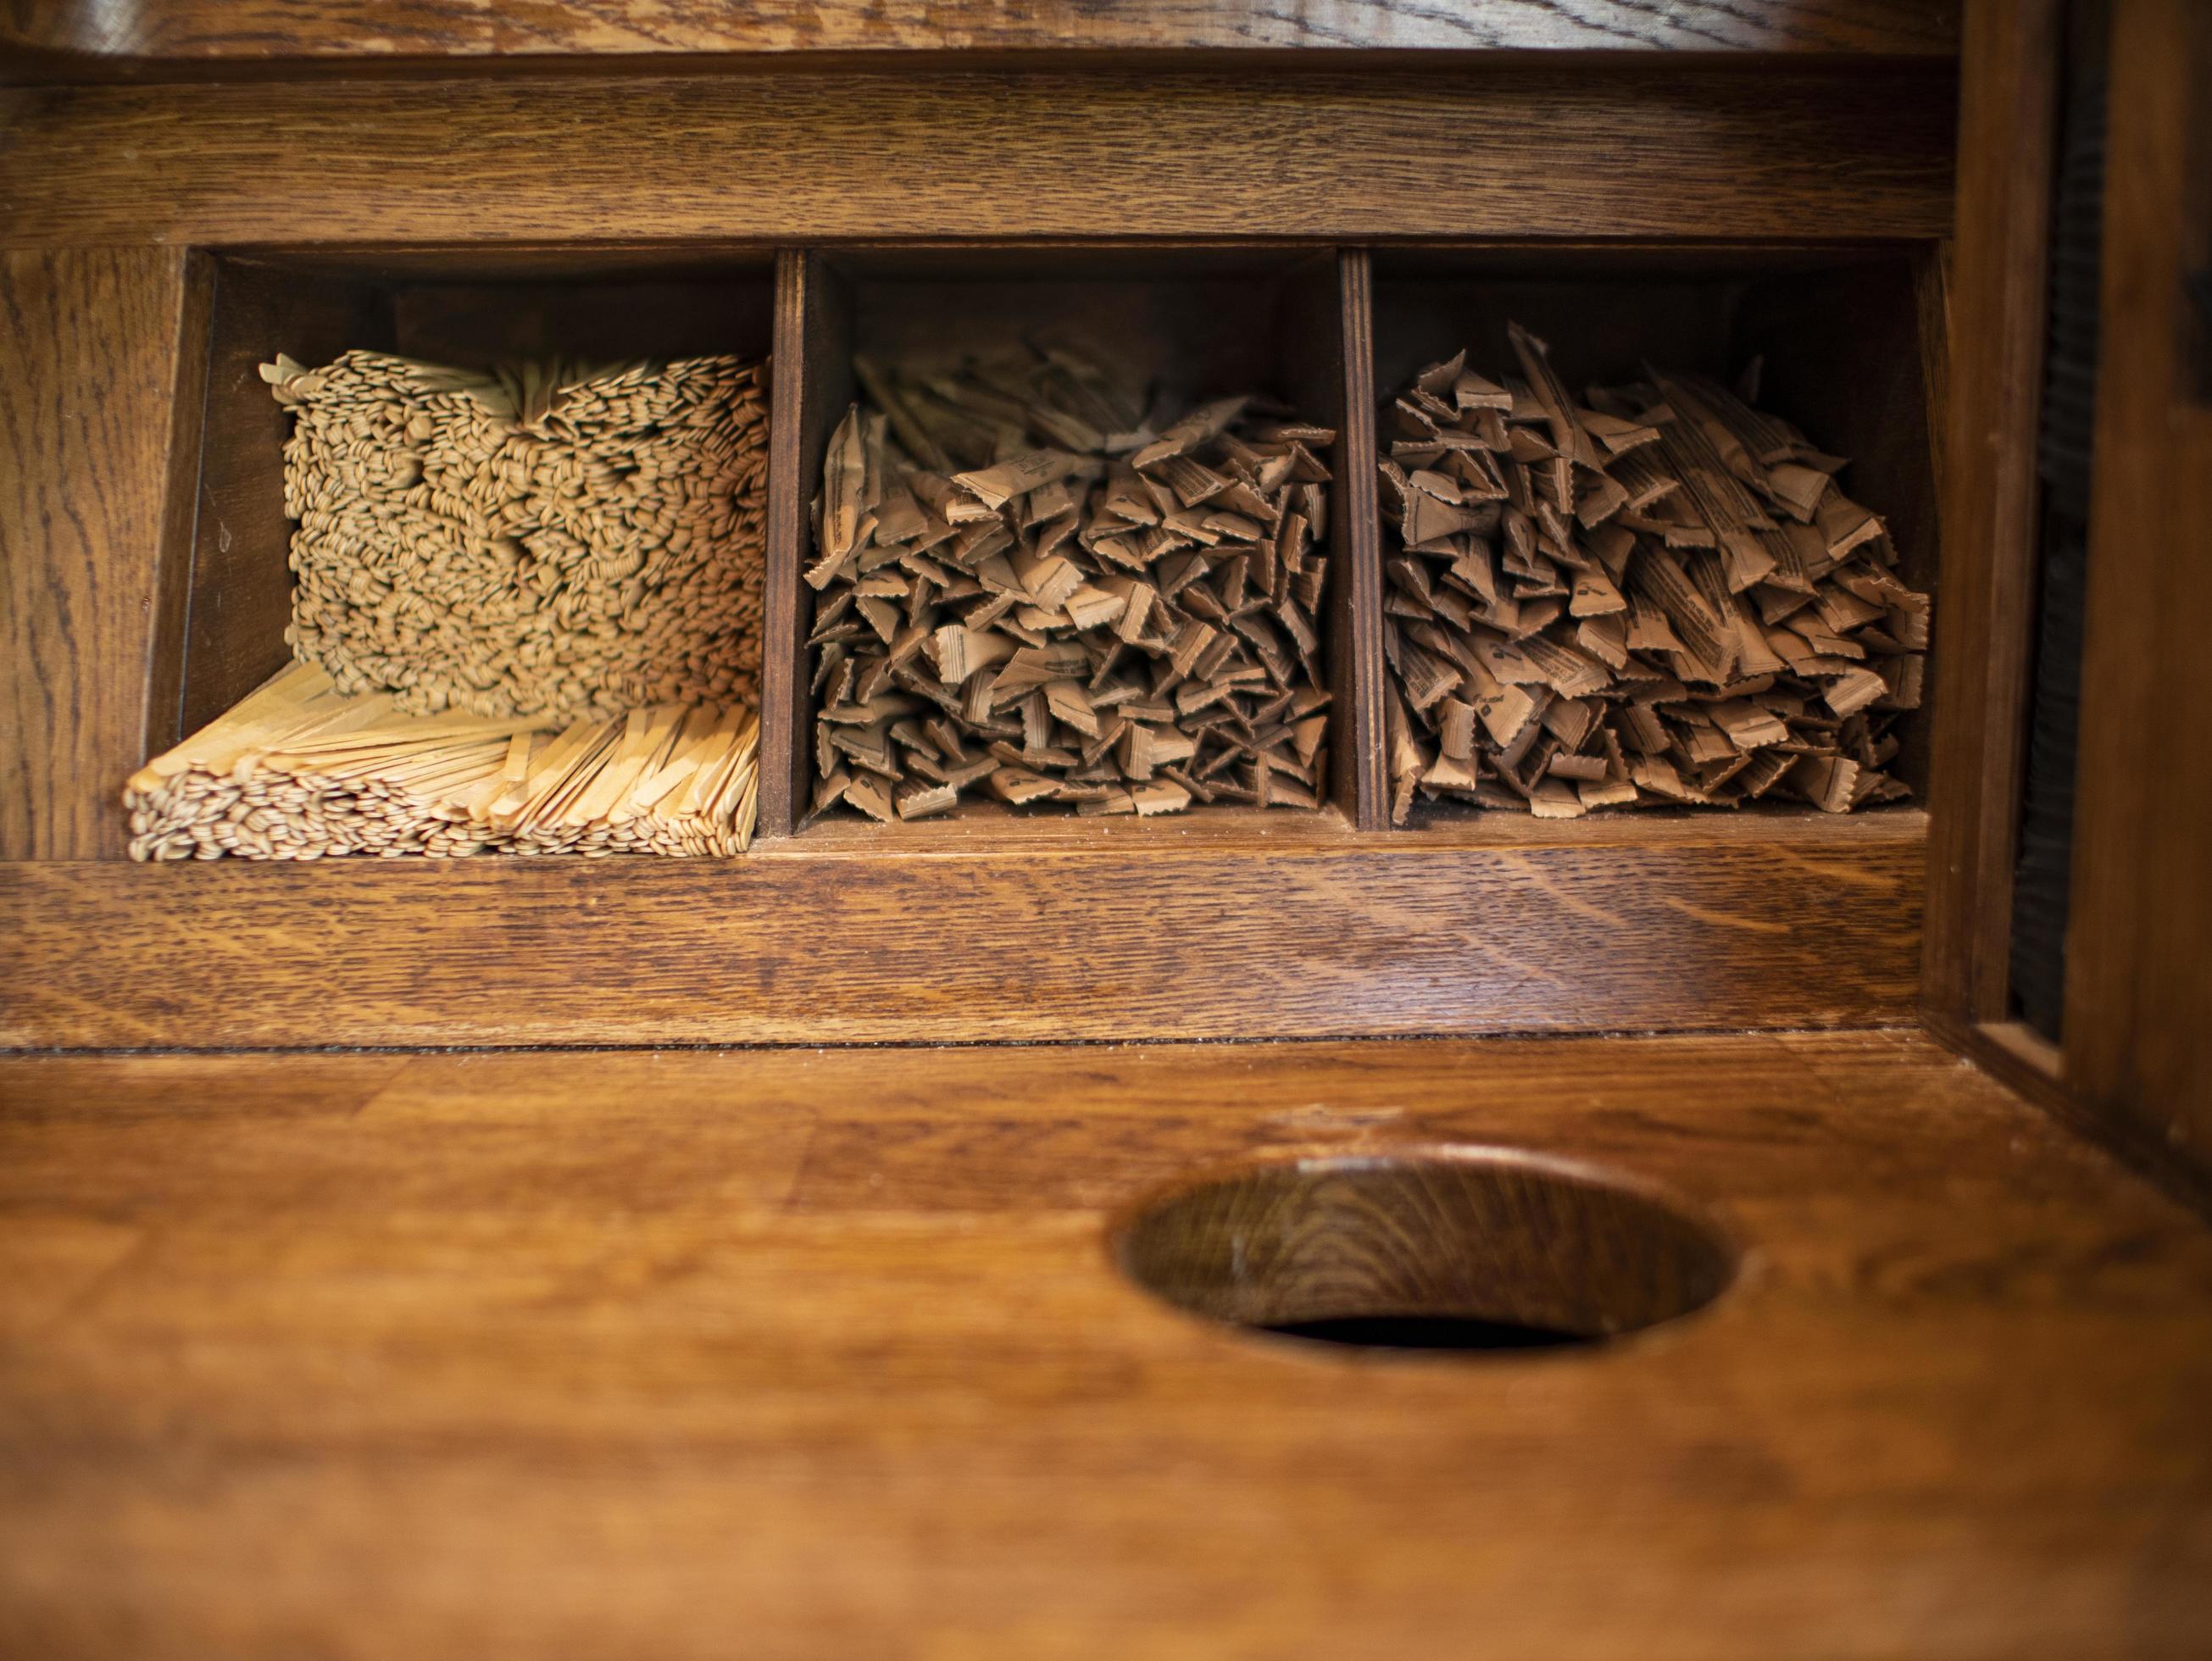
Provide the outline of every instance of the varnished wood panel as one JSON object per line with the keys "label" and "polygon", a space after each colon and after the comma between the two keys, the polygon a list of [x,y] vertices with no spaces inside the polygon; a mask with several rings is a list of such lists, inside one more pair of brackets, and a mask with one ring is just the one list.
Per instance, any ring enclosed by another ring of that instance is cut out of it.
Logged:
{"label": "varnished wood panel", "polygon": [[0,860],[79,859],[120,855],[125,828],[113,806],[123,781],[155,745],[173,742],[185,572],[208,315],[206,267],[179,249],[133,249],[0,254]]}
{"label": "varnished wood panel", "polygon": [[[775,1658],[1422,1657],[1480,1651],[1564,1661],[1802,1657],[2195,1658],[2212,1639],[2212,1231],[1923,1039],[1861,1035],[1462,1043],[631,1055],[67,1058],[0,1062],[0,1625],[22,1655]],[[1156,1302],[1109,1267],[1109,1221],[1160,1188],[1238,1161],[1440,1145],[1520,1148],[1620,1171],[1719,1221],[1743,1258],[1737,1281],[1705,1311],[1614,1345],[1561,1354],[1389,1360],[1238,1334]]]}
{"label": "varnished wood panel", "polygon": [[808,686],[800,667],[811,619],[796,551],[808,533],[811,496],[800,441],[805,371],[807,256],[795,248],[777,254],[771,371],[766,569],[763,577],[763,644],[761,685],[761,773],[756,834],[771,838],[790,835],[804,790],[799,763],[807,735],[802,706]]}
{"label": "varnished wood panel", "polygon": [[1858,237],[1942,235],[1950,218],[1951,97],[1944,74],[1562,72],[1516,64],[1440,75],[1279,69],[1261,76],[1182,70],[997,72],[944,66],[924,76],[855,70],[660,78],[276,82],[52,88],[11,100],[0,130],[0,237],[10,244],[131,240],[214,244],[715,238],[793,242],[914,236],[1231,236],[1351,241],[1410,235]]}
{"label": "varnished wood panel", "polygon": [[2203,92],[2212,72],[2212,15],[2190,0],[2116,0],[2106,179],[2104,289],[2064,1032],[2068,1084],[2124,1135],[2150,1141],[2212,1174],[2212,660],[2206,657],[2201,624],[2212,614],[2212,562],[2205,555],[2212,512],[2212,213],[2205,192],[2212,141]]}
{"label": "varnished wood panel", "polygon": [[396,56],[463,60],[542,56],[680,54],[1197,49],[1577,50],[1943,56],[1956,50],[1956,0],[1773,0],[1752,7],[1734,0],[1674,0],[1662,9],[1643,0],[1479,0],[1443,8],[1401,0],[1325,0],[1287,9],[1256,0],[1152,0],[1139,9],[1051,0],[1012,7],[986,0],[950,0],[912,9],[836,0],[760,0],[740,7],[714,0],[388,0],[373,6],[301,8],[276,0],[145,0],[121,12],[92,0],[20,0],[0,26],[0,43],[42,58],[52,70],[106,64],[226,70],[270,62],[379,62]]}
{"label": "varnished wood panel", "polygon": [[1942,505],[1945,552],[1930,673],[1934,715],[1929,927],[1924,971],[1928,1009],[1957,1031],[2009,1016],[2008,955],[2029,684],[2037,551],[2036,439],[2042,399],[2048,224],[2056,131],[2061,6],[2057,0],[1968,0],[1961,66],[1959,225],[1950,288],[1955,320],[1949,380],[1951,401]]}
{"label": "varnished wood panel", "polygon": [[0,928],[15,948],[0,964],[0,1043],[33,1047],[1040,1040],[1638,1028],[1867,1025],[1906,1019],[1916,996],[1922,819],[1896,811],[1842,822],[1749,817],[1553,827],[1528,820],[1361,838],[1331,816],[1196,815],[1181,823],[999,820],[987,837],[968,824],[825,824],[735,862],[474,861],[0,867]]}

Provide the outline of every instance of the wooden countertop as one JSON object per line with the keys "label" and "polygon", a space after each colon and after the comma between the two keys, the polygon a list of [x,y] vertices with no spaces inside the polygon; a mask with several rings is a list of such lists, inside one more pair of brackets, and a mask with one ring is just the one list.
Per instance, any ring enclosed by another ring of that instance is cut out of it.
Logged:
{"label": "wooden countertop", "polygon": [[[1922,1037],[1856,1035],[1016,1049],[19,1057],[0,1062],[0,1651],[46,1656],[1257,1657],[1261,1656],[2197,1656],[2212,1632],[2212,1231]],[[1161,1183],[1250,1154],[1443,1142],[1532,1147],[1620,1168],[1706,1209],[1744,1252],[1738,1283],[1706,1311],[1603,1348],[1552,1353],[1383,1358],[1240,1334],[1170,1310],[1117,1277],[1103,1244],[1107,1218]]]}

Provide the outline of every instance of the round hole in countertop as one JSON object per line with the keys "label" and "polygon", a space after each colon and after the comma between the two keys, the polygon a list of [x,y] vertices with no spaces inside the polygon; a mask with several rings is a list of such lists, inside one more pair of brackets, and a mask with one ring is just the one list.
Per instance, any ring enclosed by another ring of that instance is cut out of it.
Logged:
{"label": "round hole in countertop", "polygon": [[1595,1343],[1678,1317],[1711,1302],[1730,1282],[1735,1256],[1715,1227],[1637,1181],[1566,1161],[1505,1150],[1441,1149],[1378,1155],[1341,1155],[1250,1166],[1176,1189],[1141,1207],[1121,1223],[1114,1242],[1117,1263],[1135,1283],[1176,1306],[1217,1321],[1306,1341],[1384,1350],[1513,1350]]}

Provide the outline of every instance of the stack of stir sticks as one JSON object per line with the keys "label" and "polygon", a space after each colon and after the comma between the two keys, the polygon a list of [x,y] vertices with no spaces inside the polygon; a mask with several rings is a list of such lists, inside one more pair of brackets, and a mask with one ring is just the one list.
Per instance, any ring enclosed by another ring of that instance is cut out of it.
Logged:
{"label": "stack of stir sticks", "polygon": [[140,770],[125,788],[136,860],[200,858],[311,859],[349,855],[608,854],[729,856],[749,845],[757,814],[758,722],[745,709],[666,703],[564,725],[544,717],[402,715],[390,695],[342,697],[320,667],[294,663],[213,723]]}

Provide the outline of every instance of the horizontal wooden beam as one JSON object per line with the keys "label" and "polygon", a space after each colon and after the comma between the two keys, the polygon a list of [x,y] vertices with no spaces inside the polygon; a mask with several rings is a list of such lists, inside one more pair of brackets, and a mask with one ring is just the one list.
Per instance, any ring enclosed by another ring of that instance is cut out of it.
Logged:
{"label": "horizontal wooden beam", "polygon": [[1925,816],[1897,811],[1859,818],[1450,825],[1425,832],[1362,836],[1328,821],[1280,824],[1232,814],[1182,825],[1008,823],[1004,837],[977,837],[973,825],[811,832],[733,862],[470,861],[138,866],[94,863],[0,865],[0,1044],[25,1047],[955,1042],[1307,1037],[1525,1031],[1876,1025],[1910,1020],[1916,996]]}
{"label": "horizontal wooden beam", "polygon": [[1950,225],[1954,101],[1948,74],[1554,69],[1515,62],[1444,74],[1280,68],[1261,75],[1164,69],[886,71],[817,69],[646,78],[293,80],[251,84],[96,85],[16,94],[0,112],[0,243],[238,245],[724,239],[813,242],[938,237],[1211,237],[1358,240],[1407,237],[1854,239],[1941,237]]}
{"label": "horizontal wooden beam", "polygon": [[1490,0],[1443,6],[1407,0],[1311,0],[1291,8],[1261,0],[1152,0],[1139,8],[1063,0],[939,0],[926,8],[800,0],[537,0],[526,6],[476,0],[390,0],[370,8],[303,8],[288,0],[147,0],[120,9],[97,0],[52,0],[0,21],[0,47],[49,60],[48,69],[106,64],[235,71],[258,64],[379,63],[398,57],[462,62],[505,58],[853,52],[879,56],[941,51],[1062,52],[1192,50],[1568,51],[1948,56],[1958,50],[1958,5],[1920,0],[1678,0],[1659,8],[1644,0]]}

